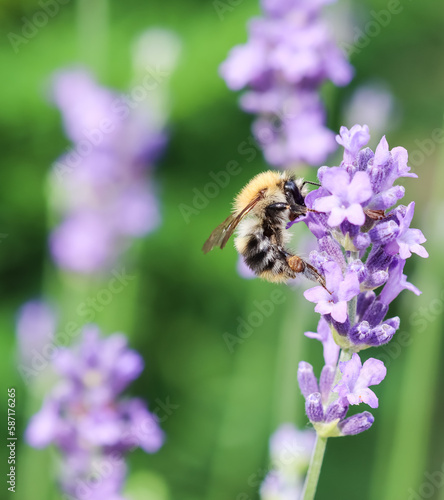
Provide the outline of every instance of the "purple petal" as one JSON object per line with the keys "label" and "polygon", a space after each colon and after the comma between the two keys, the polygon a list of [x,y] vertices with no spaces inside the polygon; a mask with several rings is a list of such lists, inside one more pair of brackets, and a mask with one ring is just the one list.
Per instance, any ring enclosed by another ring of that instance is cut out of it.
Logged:
{"label": "purple petal", "polygon": [[357,275],[352,272],[348,272],[344,280],[340,283],[338,291],[338,299],[341,301],[348,301],[359,294],[360,290],[359,280]]}
{"label": "purple petal", "polygon": [[316,199],[314,203],[314,209],[320,212],[328,212],[332,211],[335,207],[340,207],[341,203],[341,201],[339,197],[335,195],[330,195],[332,196],[328,196],[321,198]]}
{"label": "purple petal", "polygon": [[343,168],[339,167],[332,167],[325,172],[322,179],[322,186],[335,195],[340,199],[347,199],[348,191],[350,183],[350,176]]}
{"label": "purple petal", "polygon": [[348,191],[348,200],[351,204],[356,203],[360,204],[365,202],[369,200],[373,193],[370,180],[367,172],[358,171],[354,176],[349,186]]}
{"label": "purple petal", "polygon": [[340,382],[341,385],[345,385],[352,390],[359,376],[362,365],[359,355],[357,353],[353,353],[352,357],[349,361],[345,362],[340,362],[339,367],[342,374],[342,378]]}
{"label": "purple petal", "polygon": [[317,302],[324,301],[328,301],[328,300],[330,296],[328,292],[322,287],[321,286],[317,286],[304,291],[304,296],[308,301],[316,303]]}
{"label": "purple petal", "polygon": [[[357,204],[352,204],[343,212],[344,214],[344,218],[345,218],[351,223],[355,225],[359,225],[360,226],[364,224],[365,220],[365,215],[361,205]],[[329,221],[330,223],[330,218]]]}
{"label": "purple petal", "polygon": [[[347,212],[345,209],[338,207],[334,207],[336,208],[333,208],[328,219],[328,223],[331,227],[335,227],[341,224],[347,217]],[[360,206],[361,210],[362,212],[362,208]]]}
{"label": "purple petal", "polygon": [[367,387],[371,385],[377,385],[386,377],[387,370],[382,361],[372,358],[365,361],[361,369],[358,381],[358,385],[363,387]]}
{"label": "purple petal", "polygon": [[364,388],[357,392],[351,393],[346,396],[350,404],[354,405],[358,405],[361,403],[369,404],[368,405],[373,408],[377,408],[379,403],[377,398],[373,391],[368,388]]}
{"label": "purple petal", "polygon": [[331,311],[330,313],[333,319],[334,319],[340,323],[344,323],[347,319],[347,303],[345,302],[338,302],[331,307]]}

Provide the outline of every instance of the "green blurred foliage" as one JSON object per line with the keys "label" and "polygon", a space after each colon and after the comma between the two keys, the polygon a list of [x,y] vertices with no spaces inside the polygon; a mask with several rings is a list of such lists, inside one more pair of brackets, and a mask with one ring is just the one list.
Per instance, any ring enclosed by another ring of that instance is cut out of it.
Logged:
{"label": "green blurred foliage", "polygon": [[[172,110],[169,147],[155,173],[162,210],[163,225],[132,251],[127,265],[138,279],[113,300],[113,306],[95,318],[108,334],[122,328],[146,360],[146,370],[131,391],[148,399],[151,409],[170,403],[175,407],[164,411],[162,424],[168,439],[161,451],[152,457],[136,451],[130,458],[131,472],[128,488],[135,498],[195,500],[257,499],[259,482],[268,468],[268,437],[280,422],[291,420],[304,427],[303,402],[296,385],[295,374],[299,360],[306,359],[321,367],[321,348],[301,334],[316,327],[317,317],[298,291],[239,277],[235,271],[236,255],[232,248],[202,256],[201,245],[212,229],[227,215],[233,195],[255,174],[268,167],[254,147],[247,155],[239,145],[249,140],[251,118],[238,109],[236,94],[228,90],[216,70],[231,47],[246,40],[246,21],[260,11],[256,2],[233,2],[221,19],[212,1],[185,0],[109,2],[109,19],[98,19],[89,41],[90,53],[81,53],[86,41],[78,39],[76,3],[69,2],[15,53],[7,33],[21,34],[23,22],[41,9],[35,2],[4,0],[0,6],[3,42],[0,47],[0,142],[3,166],[0,187],[0,232],[9,235],[0,241],[0,339],[2,395],[0,406],[5,416],[7,386],[17,386],[19,430],[23,433],[28,415],[40,405],[40,396],[28,394],[16,370],[14,324],[16,311],[23,302],[44,293],[62,306],[62,326],[69,320],[82,321],[75,312],[79,303],[100,287],[100,283],[84,285],[79,279],[59,277],[48,261],[47,244],[46,175],[52,162],[69,146],[61,127],[60,115],[47,101],[48,79],[55,70],[74,64],[89,63],[103,84],[125,91],[131,82],[129,52],[134,36],[155,25],[176,31],[184,44],[180,63],[171,80]],[[434,142],[433,151],[415,168],[420,180],[406,180],[406,201],[417,200],[415,226],[423,226],[432,258],[426,262],[415,256],[408,264],[409,278],[425,291],[420,300],[403,294],[394,307],[393,314],[398,314],[410,345],[373,350],[368,354],[388,361],[388,377],[377,390],[381,402],[372,430],[357,437],[329,441],[317,498],[405,500],[425,482],[424,472],[439,471],[444,460],[443,402],[441,385],[443,284],[442,223],[443,158],[438,157],[440,146]],[[401,0],[402,9],[352,60],[357,76],[346,89],[325,88],[331,129],[339,130],[344,102],[356,86],[374,79],[384,81],[398,101],[403,120],[388,135],[389,144],[415,151],[443,123],[444,95],[444,10],[440,1],[416,2]],[[50,452],[32,451],[20,440],[19,500],[34,498],[60,498],[55,487],[55,461]],[[220,172],[234,159],[242,171],[187,223],[180,210],[180,204],[192,205],[196,190],[202,191],[211,179],[210,172]],[[269,299],[273,290],[282,290],[284,299],[249,337],[229,351],[223,333],[237,334],[238,318],[248,318],[258,302]],[[354,12],[352,26],[364,29],[374,13],[388,8],[386,0],[356,1],[341,5]],[[0,454],[2,468],[7,460],[4,446]],[[444,498],[440,489],[431,498]],[[314,170],[305,174],[314,179]]]}

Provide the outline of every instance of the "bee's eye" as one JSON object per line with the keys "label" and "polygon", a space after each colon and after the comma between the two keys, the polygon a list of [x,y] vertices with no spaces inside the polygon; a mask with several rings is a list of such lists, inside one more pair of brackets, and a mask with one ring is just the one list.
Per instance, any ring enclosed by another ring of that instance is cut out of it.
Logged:
{"label": "bee's eye", "polygon": [[297,205],[301,205],[303,206],[305,205],[303,196],[302,195],[296,184],[293,180],[290,180],[285,182],[284,187],[284,191],[288,201],[293,203]]}

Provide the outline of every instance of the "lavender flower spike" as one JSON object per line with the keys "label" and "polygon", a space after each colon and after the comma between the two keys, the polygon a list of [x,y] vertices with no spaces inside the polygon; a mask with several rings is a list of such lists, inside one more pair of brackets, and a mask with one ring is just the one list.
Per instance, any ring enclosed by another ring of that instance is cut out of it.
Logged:
{"label": "lavender flower spike", "polygon": [[328,28],[321,18],[322,6],[335,0],[326,0],[289,2],[285,1],[261,0],[263,17],[253,19],[249,26],[249,39],[245,45],[234,47],[220,67],[220,72],[230,89],[239,90],[247,87],[248,91],[241,96],[240,104],[243,110],[258,115],[253,124],[253,133],[263,149],[267,161],[276,166],[288,167],[303,162],[319,166],[336,147],[333,134],[326,126],[325,110],[319,94],[320,87],[327,79],[338,85],[346,85],[352,79],[352,69],[330,35]]}
{"label": "lavender flower spike", "polygon": [[[124,454],[137,446],[149,453],[155,452],[162,446],[164,437],[155,416],[148,411],[144,402],[135,398],[123,399],[120,394],[130,382],[139,376],[143,368],[143,360],[137,352],[128,349],[126,339],[122,334],[115,334],[103,339],[97,327],[87,326],[79,343],[72,348],[62,348],[54,360],[54,367],[60,378],[59,382],[47,396],[40,411],[31,418],[24,437],[32,447],[41,448],[53,444],[60,450],[62,462],[62,474],[60,481],[65,492],[80,500],[95,498],[120,498],[125,476]],[[89,483],[88,488],[82,488],[97,462],[116,463],[116,470],[96,484]]]}
{"label": "lavender flower spike", "polygon": [[[356,125],[349,130],[342,126],[337,140],[344,148],[343,159],[339,166],[318,169],[319,189],[311,191],[305,198],[307,207],[313,209],[302,219],[318,241],[319,250],[310,252],[310,261],[325,277],[327,290],[319,286],[306,290],[303,296],[316,305],[314,310],[322,315],[316,333],[308,332],[307,336],[322,341],[325,363],[318,382],[311,365],[303,360],[299,364],[298,381],[305,400],[306,414],[318,436],[301,498],[313,498],[315,492],[327,438],[355,435],[368,430],[374,422],[374,416],[366,411],[346,418],[349,406],[364,403],[375,409],[379,404],[378,398],[370,387],[381,383],[388,372],[382,361],[370,358],[362,364],[358,351],[385,344],[391,340],[400,326],[400,317],[387,317],[391,302],[406,288],[417,295],[421,293],[403,274],[406,259],[415,254],[425,258],[429,255],[422,245],[426,240],[420,229],[410,229],[415,206],[414,201],[407,206],[395,204],[405,195],[404,187],[394,184],[400,177],[417,177],[409,172],[407,151],[400,147],[391,149],[383,136],[375,151],[364,147],[370,138],[368,127]],[[338,364],[338,352],[332,348],[335,343],[340,350]]]}
{"label": "lavender flower spike", "polygon": [[52,92],[53,101],[61,112],[66,135],[73,142],[70,150],[56,161],[51,172],[51,201],[59,220],[51,235],[50,242],[51,253],[57,265],[66,271],[84,274],[96,274],[111,268],[119,256],[134,238],[143,237],[158,226],[160,218],[155,189],[148,176],[166,143],[166,134],[164,129],[165,117],[160,117],[159,103],[155,106],[150,97],[134,106],[126,96],[101,86],[86,69],[76,68],[57,72],[53,79]]}

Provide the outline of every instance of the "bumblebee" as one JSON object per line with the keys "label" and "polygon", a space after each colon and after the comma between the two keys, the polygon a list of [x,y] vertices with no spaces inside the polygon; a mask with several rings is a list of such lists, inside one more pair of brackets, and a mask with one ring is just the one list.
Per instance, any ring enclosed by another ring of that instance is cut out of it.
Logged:
{"label": "bumblebee", "polygon": [[267,171],[257,175],[243,188],[234,201],[233,213],[213,231],[203,247],[203,252],[207,253],[215,247],[224,248],[230,237],[237,228],[237,234],[234,242],[236,248],[252,271],[259,277],[271,282],[285,282],[302,273],[310,280],[316,281],[326,288],[325,279],[314,267],[300,257],[290,252],[285,246],[291,236],[285,229],[287,222],[294,220],[310,211],[305,204],[305,197],[308,193],[307,184],[319,185],[294,176],[286,172]]}

